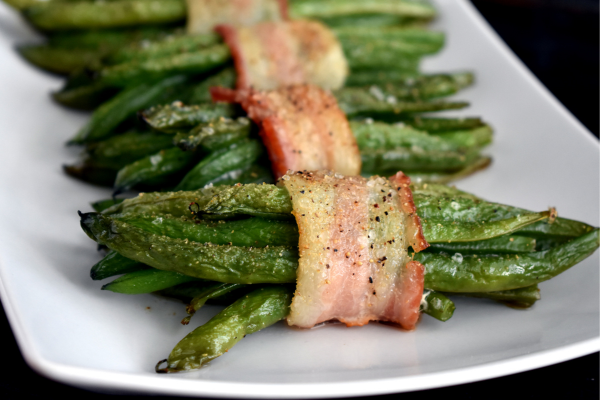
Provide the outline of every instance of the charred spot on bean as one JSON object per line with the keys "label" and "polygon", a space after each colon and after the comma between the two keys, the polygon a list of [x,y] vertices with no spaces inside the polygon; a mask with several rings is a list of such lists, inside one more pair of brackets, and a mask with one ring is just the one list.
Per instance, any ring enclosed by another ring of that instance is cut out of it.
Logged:
{"label": "charred spot on bean", "polygon": [[326,264],[326,268],[329,269],[330,267],[330,265],[328,264]]}
{"label": "charred spot on bean", "polygon": [[379,206],[376,202],[374,205],[374,208],[379,208]]}

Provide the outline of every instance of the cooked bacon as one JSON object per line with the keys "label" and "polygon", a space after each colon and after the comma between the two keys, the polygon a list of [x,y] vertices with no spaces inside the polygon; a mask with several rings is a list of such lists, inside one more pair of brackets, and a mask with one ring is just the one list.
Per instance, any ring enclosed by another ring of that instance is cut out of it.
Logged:
{"label": "cooked bacon", "polygon": [[334,97],[329,93],[313,85],[296,85],[269,91],[259,91],[252,89],[235,90],[220,88],[211,88],[212,100],[240,103],[250,117],[260,128],[260,134],[267,149],[272,165],[272,170],[277,178],[282,176],[289,170],[312,170],[327,169],[348,175],[359,175],[361,167],[360,153],[354,136],[351,131],[345,114],[340,110]]}
{"label": "cooked bacon", "polygon": [[252,88],[267,90],[294,84],[312,83],[327,89],[336,89],[342,87],[348,74],[348,66],[341,47],[334,34],[320,22],[298,20],[282,22],[263,22],[250,27],[238,27],[230,25],[220,25],[215,30],[221,34],[231,50],[238,76],[237,88]]}
{"label": "cooked bacon", "polygon": [[323,321],[338,320],[349,326],[361,326],[373,320],[391,321],[406,329],[414,329],[419,317],[419,309],[424,286],[424,266],[410,259],[406,237],[407,226],[403,222],[406,216],[398,191],[384,178],[345,177],[330,172],[290,172],[278,182],[289,190],[293,205],[293,212],[300,232],[299,247],[300,256],[296,290],[287,320],[290,325],[309,328]]}
{"label": "cooked bacon", "polygon": [[187,32],[192,34],[212,32],[216,26],[225,23],[235,26],[250,26],[259,22],[266,21],[278,21],[288,19],[287,0],[187,0],[188,15],[187,24]]}
{"label": "cooked bacon", "polygon": [[402,208],[406,215],[405,219],[405,223],[407,227],[407,237],[411,246],[415,252],[419,252],[429,247],[429,243],[426,240],[423,234],[420,218],[416,212],[416,207],[413,200],[412,192],[410,189],[411,179],[402,172],[400,171],[390,178],[390,183],[395,186],[399,196]]}

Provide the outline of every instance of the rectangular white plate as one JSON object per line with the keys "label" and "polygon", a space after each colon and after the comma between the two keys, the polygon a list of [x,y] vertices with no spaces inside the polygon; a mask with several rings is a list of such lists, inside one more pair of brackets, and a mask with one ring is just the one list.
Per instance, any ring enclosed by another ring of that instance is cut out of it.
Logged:
{"label": "rectangular white plate", "polygon": [[[67,110],[53,103],[47,93],[60,87],[63,80],[40,72],[16,56],[13,45],[37,38],[12,11],[0,3],[0,116],[3,144],[0,148],[0,270],[2,301],[27,363],[44,375],[69,384],[106,389],[170,394],[239,397],[328,397],[390,393],[462,383],[523,371],[600,350],[599,325],[598,253],[557,278],[541,284],[543,300],[527,311],[517,311],[486,301],[457,299],[455,316],[445,324],[425,316],[415,332],[404,332],[378,323],[357,329],[333,325],[310,331],[293,330],[281,324],[244,339],[234,349],[198,372],[167,376],[155,374],[153,368],[192,327],[178,324],[184,313],[182,304],[152,296],[126,296],[98,290],[102,284],[89,279],[89,269],[99,258],[94,245],[81,231],[76,210],[90,210],[89,202],[108,197],[110,192],[69,179],[61,172],[61,164],[74,160],[78,151],[63,144],[86,121],[87,115]],[[458,186],[486,198],[535,210],[556,206],[561,215],[599,226],[599,146],[595,140],[517,60],[467,1],[436,1],[441,15],[435,27],[448,33],[448,44],[442,53],[426,62],[427,71],[475,70],[478,83],[458,96],[474,104],[462,115],[482,116],[496,128],[495,144],[489,150],[495,161],[490,169],[461,182]],[[218,309],[209,307],[192,325],[207,319]]]}

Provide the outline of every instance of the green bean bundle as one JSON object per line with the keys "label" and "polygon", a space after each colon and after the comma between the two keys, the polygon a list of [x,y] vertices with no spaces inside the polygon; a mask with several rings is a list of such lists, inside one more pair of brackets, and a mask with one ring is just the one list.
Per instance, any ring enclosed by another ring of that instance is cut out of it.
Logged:
{"label": "green bean bundle", "polygon": [[[190,317],[208,301],[221,298],[231,305],[180,342],[158,372],[173,372],[197,368],[231,348],[244,334],[255,332],[287,316],[298,264],[298,232],[292,216],[292,205],[286,189],[265,183],[217,187],[185,192],[149,193],[114,205],[99,213],[81,214],[81,226],[91,238],[112,250],[104,259],[92,269],[92,277],[96,279],[125,274],[102,288],[128,294],[157,291],[187,301]],[[423,235],[433,246],[413,256],[426,266],[425,289],[420,311],[443,321],[451,317],[455,307],[449,296],[457,294],[495,300],[516,308],[528,308],[540,298],[537,284],[559,274],[592,254],[599,247],[599,230],[584,223],[557,217],[553,210],[538,213],[486,201],[457,189],[435,184],[416,184],[412,186],[414,202],[423,222]],[[537,240],[546,241],[539,247]]]}

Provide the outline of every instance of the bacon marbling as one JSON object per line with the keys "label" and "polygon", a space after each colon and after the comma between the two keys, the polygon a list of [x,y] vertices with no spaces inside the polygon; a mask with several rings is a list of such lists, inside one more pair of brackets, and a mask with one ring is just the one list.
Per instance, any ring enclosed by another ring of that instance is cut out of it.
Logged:
{"label": "bacon marbling", "polygon": [[235,27],[246,26],[250,26],[263,21],[278,21],[288,19],[287,0],[187,0],[188,17],[187,26],[187,32],[191,34],[206,33],[212,32],[217,25],[226,23]]}
{"label": "bacon marbling", "polygon": [[281,22],[263,22],[250,27],[242,27],[226,24],[217,26],[216,31],[221,34],[231,50],[238,76],[237,88],[252,88],[267,90],[289,85],[309,83],[328,89],[336,89],[342,87],[348,74],[348,66],[340,44],[334,34],[320,22],[297,20]]}
{"label": "bacon marbling", "polygon": [[246,111],[248,115],[260,128],[260,134],[268,151],[275,177],[281,177],[289,170],[314,170],[327,169],[348,175],[360,175],[361,165],[360,152],[345,115],[338,107],[336,99],[329,93],[313,85],[294,85],[270,91],[259,91],[252,89],[233,90],[221,88],[210,88],[213,100],[239,103]]}
{"label": "bacon marbling", "polygon": [[405,224],[407,216],[397,190],[384,178],[347,177],[329,172],[290,172],[278,182],[289,191],[292,200],[293,210],[300,232],[299,249],[300,256],[296,290],[287,320],[290,325],[309,328],[323,321],[338,320],[349,326],[361,326],[373,320],[391,321],[406,329],[414,329],[419,317],[419,310],[424,284],[424,268],[420,263],[411,260],[408,253],[409,241],[405,234],[411,229]]}

